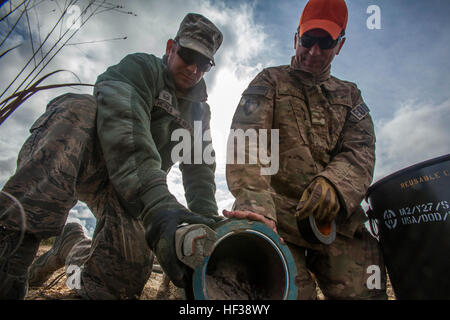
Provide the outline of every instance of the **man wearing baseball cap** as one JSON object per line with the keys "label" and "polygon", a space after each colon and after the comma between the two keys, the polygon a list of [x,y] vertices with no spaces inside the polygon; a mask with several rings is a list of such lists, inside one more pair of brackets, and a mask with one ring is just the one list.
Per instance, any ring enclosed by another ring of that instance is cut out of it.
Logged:
{"label": "man wearing baseball cap", "polygon": [[[201,128],[201,137],[209,129],[210,115],[204,76],[214,65],[214,56],[223,41],[222,32],[203,15],[190,13],[182,20],[176,37],[167,41],[165,55],[162,59],[150,54],[140,53],[131,54],[99,76],[95,85],[94,96],[69,93],[54,99],[48,104],[46,113],[39,118],[31,128],[31,135],[20,152],[17,171],[4,186],[0,199],[0,299],[23,299],[27,292],[28,282],[34,286],[42,285],[54,271],[66,265],[70,287],[85,299],[138,299],[151,273],[154,253],[164,270],[175,285],[183,288],[189,284],[190,270],[177,259],[174,241],[176,227],[184,223],[212,225],[219,219],[215,197],[214,160],[188,161],[180,163],[187,206],[181,205],[168,189],[166,176],[176,159],[172,159],[172,149],[180,142],[171,140],[174,130],[181,129],[193,136],[196,127]],[[85,202],[98,219],[92,241],[85,236],[80,225],[76,223],[65,224],[68,214],[78,200]],[[31,265],[41,240],[52,236],[58,236],[51,250],[41,256]],[[202,141],[202,152],[207,149],[213,154],[211,143]]]}
{"label": "man wearing baseball cap", "polygon": [[[298,299],[316,299],[316,282],[327,299],[386,299],[386,277],[384,265],[377,242],[363,226],[367,219],[360,204],[372,180],[375,160],[375,135],[369,110],[361,96],[360,91],[354,83],[338,79],[330,74],[331,62],[340,52],[345,42],[345,33],[348,16],[345,0],[309,0],[302,13],[294,41],[295,54],[288,65],[264,69],[250,84],[243,94],[232,121],[232,129],[252,130],[267,129],[271,133],[278,129],[279,139],[279,171],[272,175],[260,175],[262,164],[227,164],[227,181],[231,192],[236,198],[232,211],[224,211],[224,216],[258,220],[264,222],[278,232],[293,254],[297,269]],[[312,235],[310,230],[304,228],[306,222],[308,226],[315,224],[320,232]],[[334,241],[329,241],[334,225],[336,232]]]}

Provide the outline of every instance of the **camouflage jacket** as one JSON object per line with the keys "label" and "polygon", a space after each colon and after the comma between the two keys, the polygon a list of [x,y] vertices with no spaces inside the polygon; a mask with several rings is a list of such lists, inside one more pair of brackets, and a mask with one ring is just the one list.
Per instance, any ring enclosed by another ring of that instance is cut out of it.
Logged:
{"label": "camouflage jacket", "polygon": [[[330,69],[316,77],[295,68],[291,65],[264,69],[250,84],[244,92],[233,118],[231,129],[268,129],[270,137],[274,129],[279,129],[279,171],[272,175],[260,175],[260,168],[264,166],[259,160],[256,164],[227,164],[227,180],[230,190],[236,199],[233,209],[250,210],[261,214],[275,221],[280,235],[290,242],[305,246],[310,246],[299,234],[295,218],[296,207],[304,190],[314,178],[321,176],[327,179],[337,190],[341,204],[341,210],[336,220],[338,233],[351,237],[356,229],[366,218],[360,204],[372,180],[375,158],[375,137],[372,120],[355,84],[330,76]],[[247,145],[245,152],[250,153]]]}
{"label": "camouflage jacket", "polygon": [[[173,164],[171,155],[173,147],[180,143],[179,138],[172,141],[172,133],[179,128],[187,129],[193,138],[195,121],[201,121],[200,136],[209,130],[210,108],[206,102],[207,96],[205,83],[203,79],[185,95],[176,92],[175,86],[166,66],[166,56],[161,59],[149,54],[137,53],[126,56],[119,64],[110,67],[98,77],[94,91],[98,106],[97,117],[97,132],[105,159],[109,175],[120,199],[127,212],[134,216],[141,216],[146,224],[152,212],[161,208],[184,208],[168,190],[166,176]],[[194,212],[202,214],[217,214],[215,195],[216,186],[214,181],[215,163],[185,162],[180,165],[188,208]],[[201,139],[202,150],[213,147]],[[191,151],[194,147],[194,139],[190,139]]]}

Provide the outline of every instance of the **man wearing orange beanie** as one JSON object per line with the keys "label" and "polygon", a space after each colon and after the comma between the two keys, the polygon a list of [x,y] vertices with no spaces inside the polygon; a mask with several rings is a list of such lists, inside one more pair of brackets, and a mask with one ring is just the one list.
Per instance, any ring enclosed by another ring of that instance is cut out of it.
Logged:
{"label": "man wearing orange beanie", "polygon": [[[366,217],[360,204],[372,180],[375,160],[375,136],[372,119],[356,84],[330,76],[331,62],[340,52],[345,42],[345,32],[348,16],[345,0],[309,0],[302,13],[298,29],[294,39],[295,54],[290,65],[267,68],[257,75],[244,92],[233,119],[232,129],[254,130],[267,129],[270,133],[277,129],[279,136],[279,171],[272,175],[260,175],[263,164],[227,164],[227,181],[231,192],[236,198],[232,212],[224,211],[226,217],[244,218],[263,221],[274,229],[282,237],[292,253],[297,269],[298,299],[317,299],[314,276],[325,297],[331,299],[386,299],[386,275],[383,260],[377,242],[364,227]],[[306,221],[313,221],[326,236],[334,227],[337,235],[328,243],[317,241],[303,230]]]}

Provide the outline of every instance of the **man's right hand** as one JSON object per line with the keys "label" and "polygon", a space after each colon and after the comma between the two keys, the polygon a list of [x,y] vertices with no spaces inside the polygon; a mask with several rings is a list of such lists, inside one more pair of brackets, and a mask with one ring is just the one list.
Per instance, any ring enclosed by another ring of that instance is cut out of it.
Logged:
{"label": "man's right hand", "polygon": [[155,254],[161,266],[173,283],[178,287],[186,288],[190,281],[192,270],[184,264],[178,260],[175,245],[175,233],[178,227],[183,223],[192,224],[202,224],[212,227],[218,220],[219,216],[201,216],[191,212],[186,209],[163,209],[152,214],[149,224],[146,229],[146,239],[149,246]]}

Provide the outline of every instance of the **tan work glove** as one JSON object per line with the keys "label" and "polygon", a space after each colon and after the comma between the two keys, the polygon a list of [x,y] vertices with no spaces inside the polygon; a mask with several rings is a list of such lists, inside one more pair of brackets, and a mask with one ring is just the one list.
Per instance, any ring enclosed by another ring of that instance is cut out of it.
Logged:
{"label": "tan work glove", "polygon": [[297,207],[296,216],[297,220],[302,220],[313,214],[316,220],[321,223],[329,223],[334,220],[340,209],[340,203],[335,189],[327,180],[321,177],[317,177],[305,190],[302,195]]}

